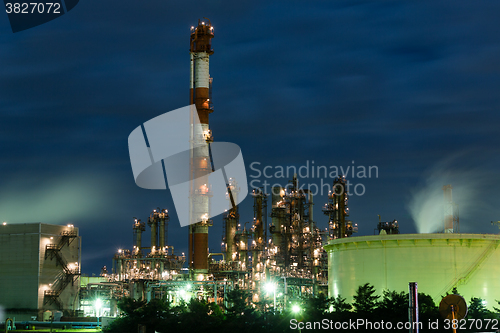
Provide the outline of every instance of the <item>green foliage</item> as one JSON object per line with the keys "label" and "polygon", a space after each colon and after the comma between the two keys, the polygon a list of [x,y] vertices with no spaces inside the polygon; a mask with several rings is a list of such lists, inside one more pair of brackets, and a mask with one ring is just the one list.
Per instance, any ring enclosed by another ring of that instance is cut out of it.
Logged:
{"label": "green foliage", "polygon": [[324,315],[329,309],[331,301],[325,294],[321,293],[313,297],[311,296],[304,299],[301,305],[302,312],[305,313],[308,320],[321,320],[324,316]]}
{"label": "green foliage", "polygon": [[419,311],[420,315],[424,315],[433,317],[434,316],[438,315],[438,308],[434,302],[431,296],[422,293],[418,293],[418,297]]}
{"label": "green foliage", "polygon": [[[498,313],[500,313],[500,308],[493,307],[494,310]],[[499,300],[495,300],[497,303],[498,304],[500,305],[500,301]]]}
{"label": "green foliage", "polygon": [[136,333],[138,324],[146,325],[148,333],[156,330],[160,330],[164,321],[169,315],[170,307],[169,303],[159,299],[154,299],[147,303],[143,301],[138,301],[131,298],[123,298],[118,303],[118,308],[124,313],[121,317],[112,322],[112,323],[107,330],[113,332],[132,332]]}
{"label": "green foliage", "polygon": [[[352,305],[340,296],[329,298],[323,293],[301,299],[300,305],[302,309],[300,313],[266,311],[266,306],[260,306],[260,310],[256,310],[250,303],[250,294],[247,290],[235,289],[226,295],[227,308],[223,309],[215,303],[208,303],[202,300],[192,299],[187,303],[183,301],[175,307],[167,301],[158,299],[152,300],[148,303],[127,298],[121,300],[117,303],[123,315],[117,319],[106,329],[110,332],[135,333],[139,324],[146,326],[147,332],[174,333],[192,332],[203,333],[220,333],[229,332],[233,333],[290,332],[290,319],[313,322],[325,319],[334,322],[346,322],[353,320],[362,319],[381,322],[408,322],[408,293],[384,290],[382,296],[378,296],[374,287],[368,283],[357,288]],[[421,333],[428,332],[437,333],[441,330],[430,330],[425,324],[438,320],[442,321],[438,308],[431,297],[425,294],[419,293],[418,297],[420,322],[425,323]],[[469,314],[467,318],[480,319],[494,318],[495,314],[488,310],[479,298],[471,298],[469,305]]]}
{"label": "green foliage", "polygon": [[476,319],[484,319],[489,318],[491,319],[496,318],[496,315],[486,308],[487,307],[483,304],[483,300],[479,298],[472,297],[468,305],[468,311],[467,318]]}
{"label": "green foliage", "polygon": [[342,298],[339,294],[339,296],[332,298],[331,301],[332,308],[335,313],[343,314],[344,313],[349,312],[352,310],[352,306],[350,303],[346,302],[346,298]]}
{"label": "green foliage", "polygon": [[354,301],[353,306],[356,312],[363,314],[368,314],[372,313],[377,307],[378,300],[379,296],[375,295],[375,287],[367,283],[365,285],[359,286],[354,297]]}
{"label": "green foliage", "polygon": [[400,292],[384,290],[383,293],[382,298],[378,304],[378,312],[381,317],[392,318],[404,318],[408,316],[408,301],[409,297],[408,293],[404,292]]}
{"label": "green foliage", "polygon": [[330,320],[333,322],[349,322],[350,319],[354,319],[355,313],[351,312],[353,309],[352,305],[346,301],[347,300],[339,295],[336,297],[330,298],[330,307],[329,311],[332,311],[327,313],[323,316],[328,320]]}
{"label": "green foliage", "polygon": [[228,305],[226,309],[229,314],[238,316],[241,315],[247,315],[254,311],[252,307],[248,305],[247,299],[250,297],[250,292],[237,288],[235,289],[227,293],[226,298]]}
{"label": "green foliage", "polygon": [[451,291],[445,293],[447,294],[443,295],[442,294],[442,298],[451,294],[460,295],[456,286],[454,286]]}
{"label": "green foliage", "polygon": [[[498,313],[500,313],[500,308],[493,307],[493,311],[494,310]],[[495,302],[497,302],[498,305],[500,305],[500,301],[496,299]]]}
{"label": "green foliage", "polygon": [[144,301],[138,301],[134,299],[129,297],[125,297],[125,298],[120,299],[117,304],[118,308],[126,315],[131,316],[135,313],[133,312],[137,310],[146,304],[145,303]]}

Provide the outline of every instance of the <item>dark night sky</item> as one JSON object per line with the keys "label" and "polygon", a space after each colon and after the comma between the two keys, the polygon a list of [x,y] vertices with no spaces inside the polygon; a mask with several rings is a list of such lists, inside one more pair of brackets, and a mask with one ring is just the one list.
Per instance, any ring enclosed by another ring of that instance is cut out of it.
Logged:
{"label": "dark night sky", "polygon": [[[500,219],[499,201],[500,133],[500,43],[498,18],[500,11],[499,1],[232,1],[118,1],[84,0],[68,14],[41,26],[13,35],[6,14],[0,17],[0,220],[12,223],[41,222],[58,224],[75,223],[83,237],[83,273],[98,273],[103,264],[110,266],[113,253],[119,248],[132,248],[132,217],[144,219],[158,206],[171,210],[169,241],[178,252],[187,251],[187,229],[179,227],[169,192],[139,189],[133,181],[126,138],[134,128],[153,117],[189,104],[189,29],[202,17],[210,18],[215,28],[210,72],[214,79],[213,96],[215,111],[209,119],[216,141],[234,142],[240,146],[247,166],[258,161],[262,166],[302,166],[308,161],[318,166],[378,166],[378,176],[367,179],[353,178],[351,182],[364,185],[365,195],[350,197],[351,219],[359,225],[359,235],[372,235],[380,213],[384,221],[398,219],[402,232],[433,231],[431,227],[415,227],[415,219],[430,224],[440,220],[442,185],[453,184],[455,201],[460,205],[461,230],[467,232],[499,232],[489,222]],[[219,215],[210,231],[211,251],[220,252],[222,222]],[[315,221],[324,229],[327,221],[320,208],[327,196],[316,195]],[[249,197],[241,205],[242,223],[252,219],[252,201]],[[269,182],[285,184],[288,179],[273,179]],[[320,183],[321,179],[312,178],[304,182]],[[248,176],[257,174],[248,167]],[[144,236],[149,244],[149,230]]]}

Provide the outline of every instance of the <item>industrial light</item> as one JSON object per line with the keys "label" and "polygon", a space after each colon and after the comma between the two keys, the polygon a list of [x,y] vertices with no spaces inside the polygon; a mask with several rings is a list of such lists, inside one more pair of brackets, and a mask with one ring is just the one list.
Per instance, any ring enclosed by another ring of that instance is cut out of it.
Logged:
{"label": "industrial light", "polygon": [[271,293],[275,291],[275,284],[271,282],[267,282],[269,283],[266,283],[264,287],[265,287],[266,292]]}
{"label": "industrial light", "polygon": [[187,284],[186,286],[186,290],[189,290],[193,287],[192,286],[191,284]]}
{"label": "industrial light", "polygon": [[98,310],[102,307],[102,303],[101,299],[98,298],[95,302],[94,307],[95,305],[96,310]]}
{"label": "industrial light", "polygon": [[302,310],[301,309],[299,305],[293,305],[292,308],[292,312],[294,313],[298,313]]}
{"label": "industrial light", "polygon": [[7,222],[3,222],[4,227],[6,224],[7,226]]}

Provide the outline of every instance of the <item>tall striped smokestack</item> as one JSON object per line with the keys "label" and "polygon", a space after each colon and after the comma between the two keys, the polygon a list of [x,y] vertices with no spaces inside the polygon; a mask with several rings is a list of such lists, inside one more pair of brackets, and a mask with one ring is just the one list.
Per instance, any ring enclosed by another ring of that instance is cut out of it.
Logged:
{"label": "tall striped smokestack", "polygon": [[214,36],[214,30],[209,20],[207,22],[199,20],[197,27],[191,27],[190,50],[191,65],[190,86],[190,104],[195,104],[200,122],[193,130],[193,141],[198,148],[192,150],[190,170],[192,179],[190,198],[190,221],[194,223],[189,226],[188,256],[190,272],[195,275],[197,279],[202,279],[204,274],[208,274],[208,228],[211,224],[209,206],[209,202],[211,194],[207,173],[211,171],[211,166],[209,150],[209,145],[212,140],[212,136],[209,127],[209,115],[212,111],[210,97],[211,79],[209,73],[209,58],[213,53],[211,46],[211,40]]}

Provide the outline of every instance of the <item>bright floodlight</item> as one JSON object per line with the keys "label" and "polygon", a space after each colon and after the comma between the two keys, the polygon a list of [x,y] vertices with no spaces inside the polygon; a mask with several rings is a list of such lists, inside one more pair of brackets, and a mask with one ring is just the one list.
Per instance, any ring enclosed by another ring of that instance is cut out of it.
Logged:
{"label": "bright floodlight", "polygon": [[192,286],[191,284],[187,284],[186,289],[186,290],[190,290]]}
{"label": "bright floodlight", "polygon": [[301,309],[299,305],[293,305],[292,308],[292,312],[294,313],[298,313],[302,310]]}
{"label": "bright floodlight", "polygon": [[275,284],[271,282],[269,282],[265,284],[265,290],[269,293],[271,293],[275,291]]}
{"label": "bright floodlight", "polygon": [[98,311],[101,307],[102,305],[102,303],[101,299],[97,299],[95,302],[95,307]]}

